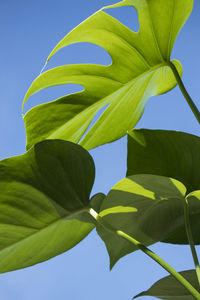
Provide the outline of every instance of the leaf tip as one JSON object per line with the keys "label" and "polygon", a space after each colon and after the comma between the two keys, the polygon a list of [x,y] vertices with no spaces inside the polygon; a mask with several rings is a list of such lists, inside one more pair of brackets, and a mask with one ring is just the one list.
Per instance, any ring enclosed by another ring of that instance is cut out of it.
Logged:
{"label": "leaf tip", "polygon": [[113,258],[110,254],[109,252],[109,255],[110,263],[109,268],[111,272],[112,270],[115,265],[117,261],[117,259]]}
{"label": "leaf tip", "polygon": [[147,295],[146,294],[146,292],[142,292],[138,294],[137,294],[131,298],[134,299],[139,298],[139,297]]}

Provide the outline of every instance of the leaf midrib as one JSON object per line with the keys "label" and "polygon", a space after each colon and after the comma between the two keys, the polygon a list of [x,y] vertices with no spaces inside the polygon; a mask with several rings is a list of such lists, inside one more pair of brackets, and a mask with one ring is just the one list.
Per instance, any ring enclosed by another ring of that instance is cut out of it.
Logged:
{"label": "leaf midrib", "polygon": [[173,5],[172,16],[170,24],[169,38],[168,41],[167,56],[168,59],[170,59],[170,53],[171,55],[170,51],[170,47],[172,39],[172,32],[174,25],[174,20],[175,8],[176,4],[174,0],[173,1]]}
{"label": "leaf midrib", "polygon": [[[71,215],[68,215],[61,218],[57,219],[54,221],[48,224],[42,228],[41,229],[37,229],[37,231],[29,235],[24,238],[23,238],[16,242],[11,245],[8,246],[0,250],[0,254],[1,256],[2,252],[6,252],[9,249],[14,247],[18,244],[22,243],[27,240],[31,238],[35,235],[39,234],[44,231],[50,228],[51,227],[55,226],[55,225],[65,221],[67,221],[68,218],[72,219],[72,217],[83,212],[88,212],[88,208],[84,208],[73,212]],[[24,227],[29,228],[29,227],[24,226]],[[32,229],[31,226],[30,228]]]}
{"label": "leaf midrib", "polygon": [[155,31],[154,25],[153,23],[151,14],[149,4],[147,0],[146,2],[148,9],[150,18],[149,18],[150,20],[152,31],[153,36],[156,47],[162,61],[163,59],[164,61],[164,59],[161,52],[160,47],[158,43],[157,37]]}

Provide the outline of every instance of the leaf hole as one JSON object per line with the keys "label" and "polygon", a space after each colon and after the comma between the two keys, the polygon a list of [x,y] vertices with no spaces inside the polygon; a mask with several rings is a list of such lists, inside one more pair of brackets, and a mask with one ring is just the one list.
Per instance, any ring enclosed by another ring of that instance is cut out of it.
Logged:
{"label": "leaf hole", "polygon": [[33,95],[30,99],[28,99],[25,105],[25,108],[24,113],[25,113],[33,107],[34,107],[37,105],[47,103],[51,101],[55,100],[61,97],[71,94],[83,91],[84,89],[84,87],[80,85],[76,84],[63,84],[65,85],[60,85],[46,88]]}
{"label": "leaf hole", "polygon": [[124,25],[135,32],[138,32],[139,30],[139,23],[137,10],[134,7],[130,6],[123,6],[125,7],[121,7],[106,9],[105,11],[109,13],[110,15],[118,20]]}
{"label": "leaf hole", "polygon": [[92,127],[93,127],[100,117],[104,112],[110,104],[109,102],[108,104],[107,104],[98,110],[98,111],[94,117],[92,121],[84,134],[81,138],[79,142],[80,143]]}
{"label": "leaf hole", "polygon": [[45,70],[58,66],[72,64],[80,64],[84,63],[95,64],[99,64],[109,66],[112,62],[112,60],[110,56],[106,50],[99,46],[88,42],[84,42],[82,43],[78,43],[70,45],[66,47],[65,47],[56,53],[50,60],[47,65],[47,67]]}

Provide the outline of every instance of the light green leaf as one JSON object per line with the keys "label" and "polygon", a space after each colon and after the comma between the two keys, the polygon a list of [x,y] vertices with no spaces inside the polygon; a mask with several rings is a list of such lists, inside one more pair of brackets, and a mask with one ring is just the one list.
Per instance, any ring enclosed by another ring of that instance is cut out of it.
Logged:
{"label": "light green leaf", "polygon": [[200,170],[199,166],[200,160],[200,138],[196,136],[182,132],[159,130],[136,129],[128,132],[128,147],[127,170],[127,176],[138,174],[151,174],[165,176],[174,178],[182,182],[186,187],[188,193],[192,191],[200,189]]}
{"label": "light green leaf", "polygon": [[[167,92],[177,84],[170,66],[170,55],[177,35],[190,14],[193,6],[193,0],[178,0],[130,0],[121,2],[114,6],[132,6],[136,8],[138,13],[140,26],[138,33],[132,31],[117,20],[101,10],[90,17],[74,29],[57,45],[49,56],[48,60],[60,49],[74,43],[87,42],[96,44],[104,48],[110,55],[112,59],[112,64],[108,66],[85,64],[61,66],[47,71],[36,78],[25,96],[24,103],[34,93],[51,86],[73,83],[84,87],[84,91],[74,94],[65,96],[50,103],[40,105],[30,110],[24,118],[26,128],[28,148],[40,140],[56,138],[78,142],[88,150],[103,144],[111,142],[125,135],[127,131],[135,126],[142,115],[146,103],[149,97]],[[97,113],[101,108],[106,108],[94,125],[88,131],[84,137],[83,136]],[[181,65],[177,60],[171,61],[182,75]]]}
{"label": "light green leaf", "polygon": [[6,159],[0,162],[0,188],[1,192],[0,197],[0,273],[6,272],[33,265],[48,259],[72,248],[78,243],[93,229],[94,225],[88,222],[88,219],[84,217],[89,206],[89,196],[94,180],[94,164],[92,159],[88,152],[78,145],[68,142],[57,140],[51,140],[38,143],[26,153],[20,156]]}
{"label": "light green leaf", "polygon": [[[131,236],[146,246],[167,238],[176,236],[177,231],[180,229],[184,230],[183,204],[186,191],[185,186],[177,180],[170,178],[161,176],[144,174],[135,175],[125,178],[114,186],[102,203],[100,215],[103,219],[117,230],[120,230]],[[120,258],[129,253],[138,249],[138,248],[122,238],[110,232],[100,225],[97,227],[98,233],[105,243],[110,257],[110,266],[112,267]],[[200,204],[199,200],[194,199],[195,203],[195,213],[200,217]],[[127,208],[126,212],[121,211],[112,213],[112,209],[117,207]],[[131,207],[133,211],[128,213]]]}
{"label": "light green leaf", "polygon": [[121,206],[114,206],[116,207],[112,207],[104,210],[99,213],[99,216],[102,217],[107,216],[105,215],[116,214],[121,213],[136,212],[137,210],[137,209],[133,207]]}
{"label": "light green leaf", "polygon": [[[175,278],[170,275],[170,276],[165,277],[155,283],[150,289],[135,296],[134,299],[143,296],[153,296],[160,299],[171,300],[193,300],[194,298]],[[200,291],[198,281],[197,279],[195,270],[186,270],[188,271],[184,271],[180,272],[181,275],[193,285],[193,287]]]}

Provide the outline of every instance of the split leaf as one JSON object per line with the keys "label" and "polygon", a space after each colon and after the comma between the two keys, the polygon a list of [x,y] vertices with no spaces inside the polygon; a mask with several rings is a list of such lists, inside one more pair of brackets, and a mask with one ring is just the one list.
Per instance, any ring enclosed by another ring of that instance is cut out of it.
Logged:
{"label": "split leaf", "polygon": [[[29,111],[24,118],[27,136],[27,148],[42,140],[58,138],[79,143],[88,150],[103,144],[111,142],[123,136],[136,125],[143,113],[146,102],[152,96],[164,93],[176,86],[176,81],[170,66],[170,55],[177,35],[191,13],[193,0],[185,0],[183,5],[183,0],[125,0],[117,4],[109,7],[128,6],[135,7],[138,13],[140,28],[138,33],[134,32],[102,10],[99,11],[84,21],[61,40],[51,53],[48,60],[60,49],[74,43],[89,42],[103,47],[110,55],[112,59],[112,64],[108,66],[89,64],[80,64],[60,66],[49,70],[41,74],[33,83],[25,96],[24,103],[33,94],[48,87],[72,83],[84,86],[84,91],[62,97],[55,101],[37,106]],[[103,109],[105,110],[90,129],[86,132],[96,114]],[[181,65],[177,60],[172,60],[180,75],[183,73]]]}

